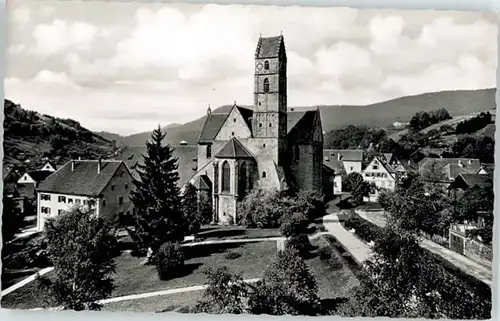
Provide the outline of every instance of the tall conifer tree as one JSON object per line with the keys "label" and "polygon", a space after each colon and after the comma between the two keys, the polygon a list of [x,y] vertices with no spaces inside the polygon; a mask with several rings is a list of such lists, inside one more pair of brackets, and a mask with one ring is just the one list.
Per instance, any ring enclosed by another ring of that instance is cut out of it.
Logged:
{"label": "tall conifer tree", "polygon": [[135,228],[135,238],[138,242],[139,248],[143,250],[150,248],[154,255],[163,243],[169,241],[173,242],[182,240],[184,232],[178,183],[179,178],[177,160],[170,145],[162,145],[162,140],[166,137],[159,126],[152,134],[151,141],[146,142],[147,151],[143,158],[143,163],[136,166],[139,178],[134,180],[135,187],[131,192],[131,199],[135,208],[134,224]]}

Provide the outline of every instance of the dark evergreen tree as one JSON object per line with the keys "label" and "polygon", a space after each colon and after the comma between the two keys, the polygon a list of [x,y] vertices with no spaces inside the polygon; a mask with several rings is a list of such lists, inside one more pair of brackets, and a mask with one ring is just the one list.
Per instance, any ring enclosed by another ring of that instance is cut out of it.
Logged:
{"label": "dark evergreen tree", "polygon": [[143,164],[138,164],[136,168],[139,178],[134,180],[135,187],[131,192],[131,199],[134,205],[134,216],[132,220],[135,228],[133,237],[138,244],[138,249],[143,250],[151,249],[154,255],[160,246],[167,241],[174,242],[182,240],[184,232],[180,193],[177,183],[179,178],[177,160],[173,154],[173,150],[168,144],[163,146],[162,142],[166,135],[159,126],[152,134],[151,141],[146,142],[147,151],[143,158]]}

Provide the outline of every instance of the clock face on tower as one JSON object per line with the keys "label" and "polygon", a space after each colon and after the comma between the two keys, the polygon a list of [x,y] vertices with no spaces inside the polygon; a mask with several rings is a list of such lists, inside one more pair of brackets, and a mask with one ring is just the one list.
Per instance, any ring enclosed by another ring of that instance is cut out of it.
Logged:
{"label": "clock face on tower", "polygon": [[261,70],[263,66],[262,63],[258,63],[256,67],[258,71],[259,70],[260,71]]}

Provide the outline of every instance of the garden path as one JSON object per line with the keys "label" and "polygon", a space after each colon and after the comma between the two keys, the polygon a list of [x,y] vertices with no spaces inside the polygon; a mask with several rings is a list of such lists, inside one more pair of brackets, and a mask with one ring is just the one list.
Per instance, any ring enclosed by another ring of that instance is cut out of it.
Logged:
{"label": "garden path", "polygon": [[[425,238],[421,238],[419,243],[421,247],[431,252],[440,256],[464,272],[480,280],[491,287],[492,283],[492,271],[491,269],[476,262],[463,255],[450,250],[447,248]],[[356,210],[357,214],[364,219],[383,228],[386,224],[386,220],[383,214],[383,211],[370,211]]]}

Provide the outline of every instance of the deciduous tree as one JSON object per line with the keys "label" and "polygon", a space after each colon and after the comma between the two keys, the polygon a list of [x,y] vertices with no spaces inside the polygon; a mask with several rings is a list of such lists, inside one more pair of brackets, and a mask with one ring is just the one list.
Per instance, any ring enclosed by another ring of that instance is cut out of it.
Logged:
{"label": "deciduous tree", "polygon": [[79,208],[47,221],[45,227],[45,235],[47,240],[49,257],[54,267],[54,279],[43,277],[39,279],[41,286],[49,289],[51,295],[49,303],[61,306],[65,309],[82,310],[88,309],[93,310],[99,309],[100,305],[97,301],[107,298],[112,293],[113,287],[112,273],[115,269],[114,257],[116,253],[116,237],[110,233],[110,229],[103,219],[95,216],[93,211],[83,211]]}

